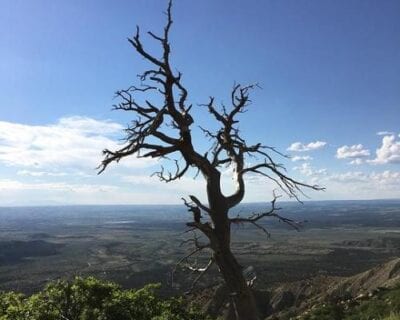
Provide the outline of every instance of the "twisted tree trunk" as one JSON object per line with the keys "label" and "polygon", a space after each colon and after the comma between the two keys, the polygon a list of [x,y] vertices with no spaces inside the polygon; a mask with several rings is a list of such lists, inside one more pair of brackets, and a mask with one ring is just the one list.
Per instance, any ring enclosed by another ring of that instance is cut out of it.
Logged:
{"label": "twisted tree trunk", "polygon": [[214,258],[219,268],[228,289],[232,308],[235,315],[235,319],[242,320],[257,320],[259,319],[253,294],[247,284],[242,272],[242,268],[237,261],[228,246],[214,252]]}
{"label": "twisted tree trunk", "polygon": [[[231,250],[231,223],[229,219],[227,199],[223,195],[220,189],[220,183],[219,179],[209,179],[207,187],[211,216],[214,226],[210,238],[210,244],[213,251],[213,258],[218,267],[227,287],[232,311],[234,315],[233,319],[242,320],[257,320],[259,319],[254,297],[243,274],[242,266],[237,261]],[[228,313],[227,318],[231,317]]]}

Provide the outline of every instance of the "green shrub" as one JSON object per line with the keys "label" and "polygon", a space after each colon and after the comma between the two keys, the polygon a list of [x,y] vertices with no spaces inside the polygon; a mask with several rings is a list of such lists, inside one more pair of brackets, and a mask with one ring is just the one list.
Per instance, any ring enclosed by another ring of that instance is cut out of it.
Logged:
{"label": "green shrub", "polygon": [[338,306],[334,304],[327,304],[316,308],[302,318],[304,320],[342,320],[344,315],[342,309]]}
{"label": "green shrub", "polygon": [[0,320],[17,319],[23,319],[24,313],[24,295],[12,292],[0,292]]}
{"label": "green shrub", "polygon": [[117,320],[205,320],[210,319],[194,308],[189,308],[181,298],[173,298],[165,300],[160,299],[156,293],[159,285],[150,284],[139,290],[123,290],[117,285],[111,282],[102,281],[92,277],[84,278],[77,277],[72,281],[58,281],[50,283],[44,290],[29,297],[12,292],[0,293],[0,320]]}

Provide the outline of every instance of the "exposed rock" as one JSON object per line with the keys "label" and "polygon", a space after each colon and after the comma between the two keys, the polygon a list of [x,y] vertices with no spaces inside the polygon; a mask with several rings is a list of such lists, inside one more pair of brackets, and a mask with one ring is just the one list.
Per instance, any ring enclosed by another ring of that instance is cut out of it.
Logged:
{"label": "exposed rock", "polygon": [[278,312],[284,309],[285,309],[289,308],[293,306],[295,302],[295,298],[294,294],[290,291],[282,291],[275,295],[271,301],[271,305],[274,312]]}
{"label": "exposed rock", "polygon": [[279,319],[284,318],[283,315],[293,312],[298,313],[311,308],[315,305],[320,305],[327,301],[350,304],[353,301],[366,299],[370,298],[379,291],[389,289],[400,283],[400,257],[365,272],[349,277],[324,277],[320,276],[308,281],[300,281],[282,285],[272,292],[271,304],[274,312],[266,319]]}
{"label": "exposed rock", "polygon": [[[321,305],[327,302],[332,302],[348,305],[364,299],[372,298],[377,292],[391,288],[400,283],[400,257],[365,272],[349,277],[340,277],[318,276],[313,279],[284,284],[271,291],[259,290],[253,291],[259,311],[262,317],[268,319],[286,319],[288,314],[298,314],[310,309],[314,306]],[[198,302],[203,299],[204,311],[215,316],[225,314],[229,320],[229,301],[227,291],[224,285],[207,289],[208,293],[203,292],[203,298],[195,297]]]}
{"label": "exposed rock", "polygon": [[328,296],[333,297],[341,297],[345,293],[349,293],[353,297],[362,294],[366,294],[380,288],[392,288],[395,284],[400,282],[400,257],[367,271],[348,278],[341,279],[332,285],[328,292]]}

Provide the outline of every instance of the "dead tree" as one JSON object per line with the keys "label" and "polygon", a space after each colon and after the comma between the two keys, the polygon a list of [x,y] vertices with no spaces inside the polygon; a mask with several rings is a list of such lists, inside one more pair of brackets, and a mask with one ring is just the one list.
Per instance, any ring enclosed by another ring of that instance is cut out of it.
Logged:
{"label": "dead tree", "polygon": [[[202,130],[212,143],[210,150],[205,154],[201,154],[194,146],[191,130],[194,120],[191,114],[192,105],[188,101],[188,92],[182,81],[182,74],[173,70],[170,61],[170,51],[169,35],[172,23],[170,0],[166,13],[167,19],[162,36],[148,31],[149,36],[159,43],[162,49],[162,56],[159,58],[147,50],[143,44],[138,26],[134,36],[128,40],[139,56],[145,59],[152,66],[139,76],[142,84],[115,92],[121,102],[113,107],[117,110],[128,111],[138,116],[126,130],[126,142],[118,151],[104,150],[104,158],[99,168],[99,173],[103,172],[111,162],[117,162],[123,158],[135,155],[144,158],[173,158],[179,155],[180,159],[175,161],[176,170],[170,171],[163,167],[156,173],[161,181],[170,182],[182,178],[192,166],[200,171],[206,182],[207,203],[203,203],[194,195],[189,196],[191,202],[184,202],[193,214],[193,220],[187,226],[202,233],[209,242],[202,245],[194,238],[195,249],[190,256],[205,249],[210,249],[212,253],[209,264],[197,271],[207,271],[213,263],[217,265],[231,295],[234,309],[238,319],[254,320],[258,318],[254,298],[243,274],[242,268],[231,251],[231,228],[233,224],[250,224],[266,232],[259,220],[272,216],[292,225],[294,222],[278,215],[275,195],[272,203],[272,207],[265,212],[256,213],[246,217],[229,217],[229,211],[243,200],[245,193],[245,175],[257,174],[274,181],[280,189],[289,196],[297,199],[302,192],[302,188],[322,189],[315,185],[309,185],[298,181],[288,176],[283,166],[274,161],[272,155],[283,156],[273,148],[260,143],[248,144],[237,129],[238,117],[250,104],[249,94],[257,85],[234,85],[230,95],[230,106],[217,107],[213,97],[205,104],[201,105],[217,122],[220,128],[215,132],[203,127]],[[232,167],[236,188],[234,194],[224,195],[221,189],[221,168]],[[150,98],[160,95],[162,103],[155,103]],[[248,158],[259,159],[258,163],[248,165]]]}

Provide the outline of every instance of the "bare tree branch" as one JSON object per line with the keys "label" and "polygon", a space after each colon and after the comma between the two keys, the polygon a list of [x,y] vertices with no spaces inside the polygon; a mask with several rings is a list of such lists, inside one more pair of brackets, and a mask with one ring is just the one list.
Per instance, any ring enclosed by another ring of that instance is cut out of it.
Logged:
{"label": "bare tree branch", "polygon": [[186,268],[189,264],[188,263],[188,259],[206,249],[212,248],[211,247],[209,243],[203,244],[200,243],[198,238],[195,232],[191,232],[193,233],[193,238],[185,239],[187,240],[182,241],[181,246],[185,244],[192,243],[193,243],[194,247],[194,249],[187,254],[178,261],[174,267],[171,272],[171,284],[173,287],[174,280],[174,276],[177,272],[177,268],[182,265],[185,264]]}
{"label": "bare tree branch", "polygon": [[194,268],[190,267],[189,270],[199,272],[199,274],[194,280],[192,283],[190,289],[184,294],[188,294],[192,293],[195,287],[199,281],[204,275],[210,269],[214,262],[214,260],[212,256],[209,261],[205,267],[201,268]]}
{"label": "bare tree branch", "polygon": [[182,177],[183,177],[189,168],[189,164],[186,162],[184,167],[182,168],[180,167],[179,162],[178,160],[174,160],[175,165],[176,169],[174,173],[169,172],[165,172],[165,170],[163,166],[161,166],[161,170],[153,173],[152,175],[156,175],[160,180],[160,181],[169,182],[180,179]]}
{"label": "bare tree branch", "polygon": [[264,212],[258,213],[254,213],[248,217],[242,217],[238,216],[230,219],[230,223],[237,224],[241,224],[248,223],[253,225],[263,231],[270,238],[270,233],[262,226],[258,222],[262,219],[268,217],[272,217],[276,218],[280,221],[285,223],[298,231],[301,225],[302,224],[292,219],[290,219],[278,214],[277,211],[281,210],[281,208],[276,206],[276,200],[281,196],[277,196],[274,191],[273,195],[273,199],[271,202],[271,206],[270,210]]}

